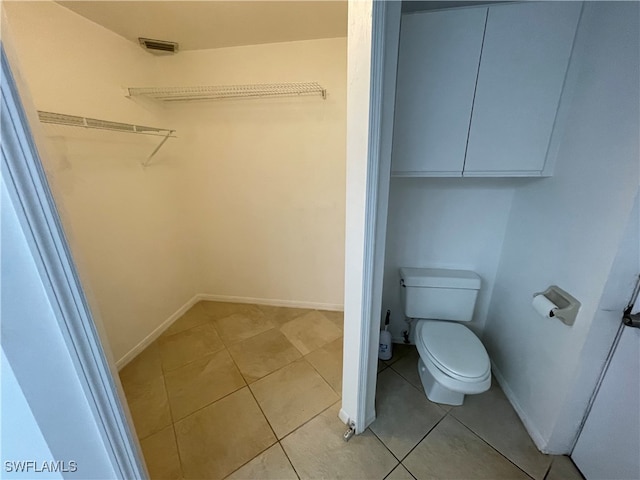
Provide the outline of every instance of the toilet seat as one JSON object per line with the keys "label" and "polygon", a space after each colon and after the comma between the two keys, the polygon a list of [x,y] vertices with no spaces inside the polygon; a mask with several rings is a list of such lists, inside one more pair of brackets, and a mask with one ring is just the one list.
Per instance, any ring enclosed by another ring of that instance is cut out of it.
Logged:
{"label": "toilet seat", "polygon": [[417,324],[416,335],[416,344],[420,353],[427,356],[432,363],[446,375],[462,382],[484,382],[490,375],[490,361],[487,353],[483,345],[473,332],[463,325],[458,323],[443,321],[422,320]]}

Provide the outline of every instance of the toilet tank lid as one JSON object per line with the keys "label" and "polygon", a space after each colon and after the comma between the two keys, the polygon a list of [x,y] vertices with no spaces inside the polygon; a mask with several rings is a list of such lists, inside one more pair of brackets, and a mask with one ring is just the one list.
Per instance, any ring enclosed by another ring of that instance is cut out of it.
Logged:
{"label": "toilet tank lid", "polygon": [[463,270],[440,269],[432,268],[406,268],[400,268],[400,276],[404,286],[413,287],[453,288],[466,289],[474,289],[479,290],[481,285],[481,279],[475,272]]}

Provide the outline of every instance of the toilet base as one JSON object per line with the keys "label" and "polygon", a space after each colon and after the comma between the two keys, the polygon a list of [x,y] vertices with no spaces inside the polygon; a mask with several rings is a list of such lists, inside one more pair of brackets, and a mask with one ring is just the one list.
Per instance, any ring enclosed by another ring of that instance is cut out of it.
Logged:
{"label": "toilet base", "polygon": [[451,390],[443,386],[435,380],[428,370],[421,357],[418,363],[418,370],[423,388],[429,400],[436,403],[458,406],[463,405],[465,394]]}

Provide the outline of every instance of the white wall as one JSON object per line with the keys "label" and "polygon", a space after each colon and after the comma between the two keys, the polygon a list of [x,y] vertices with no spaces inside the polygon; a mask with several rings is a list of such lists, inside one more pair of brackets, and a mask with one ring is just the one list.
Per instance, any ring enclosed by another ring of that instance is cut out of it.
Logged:
{"label": "white wall", "polygon": [[395,341],[401,342],[403,330],[407,329],[400,296],[399,267],[422,267],[464,269],[474,271],[482,277],[482,284],[473,321],[467,325],[481,336],[486,319],[515,188],[536,180],[509,179],[437,178],[393,178],[391,182],[388,219],[383,300],[383,315],[387,308],[392,312],[390,329]]}
{"label": "white wall", "polygon": [[189,175],[188,197],[190,218],[193,225],[193,248],[198,254],[198,292],[281,303],[289,302],[341,310],[343,302],[346,117],[346,38],[336,38],[206,50],[186,51],[174,56],[157,58],[154,82],[166,85],[219,85],[316,81],[329,91],[325,101],[319,96],[201,102],[173,105],[165,108],[167,115],[178,124],[183,164]]}
{"label": "white wall", "polygon": [[[0,274],[2,285],[0,311],[3,360],[2,383],[2,429],[3,460],[33,460],[41,466],[43,461],[77,462],[77,472],[65,474],[63,478],[94,479],[116,478],[110,456],[88,402],[53,309],[50,303],[35,260],[3,178],[0,178],[0,228],[2,232]],[[12,422],[5,423],[7,417],[25,414],[24,435],[29,431],[34,435],[32,449],[19,451],[21,446],[15,439],[5,437],[11,430]],[[20,394],[11,390],[11,383],[5,383],[5,357],[17,381],[37,426],[30,421],[29,413],[24,410],[7,412],[6,408],[15,400],[20,401]],[[23,475],[4,474],[4,462],[2,478],[34,478],[34,473]],[[49,453],[38,440],[38,429],[45,440]],[[15,458],[5,458],[8,454],[24,456]]]}
{"label": "white wall", "polygon": [[[38,143],[43,161],[84,286],[94,300],[92,307],[103,320],[114,357],[118,360],[195,294],[195,287],[188,257],[188,225],[184,219],[184,199],[179,193],[183,180],[180,157],[170,144],[159,154],[155,165],[144,169],[140,164],[152,151],[159,139],[136,135],[35,124],[34,133],[48,136],[49,144]],[[14,66],[26,78],[36,109],[139,124],[163,127],[165,119],[125,98],[122,89],[126,85],[146,83],[153,64],[149,55],[133,44],[52,2],[3,2],[10,28],[11,36],[20,64]]]}
{"label": "white wall", "polygon": [[[0,442],[2,446],[0,453],[0,459],[3,471],[3,478],[27,478],[33,475],[34,465],[29,474],[23,474],[28,466],[21,467],[19,462],[29,461],[35,461],[40,470],[44,469],[44,462],[52,462],[54,458],[48,446],[11,367],[2,349],[0,362],[2,375],[0,377],[1,386],[0,393],[0,413],[2,420],[0,435]],[[63,479],[61,472],[40,472],[39,477],[45,479]],[[6,461],[10,463],[8,470]],[[68,461],[64,464],[69,466]]]}
{"label": "white wall", "polygon": [[[484,338],[500,382],[540,448],[549,452],[566,453],[571,447],[576,431],[564,421],[568,411],[582,413],[590,392],[581,392],[583,398],[572,397],[581,357],[590,353],[583,350],[632,205],[638,182],[639,137],[638,4],[634,2],[586,2],[567,81],[575,90],[568,106],[567,121],[559,148],[558,163],[553,177],[521,187],[515,193]],[[555,319],[543,319],[530,307],[532,295],[555,283],[583,302],[574,326],[570,327]]]}

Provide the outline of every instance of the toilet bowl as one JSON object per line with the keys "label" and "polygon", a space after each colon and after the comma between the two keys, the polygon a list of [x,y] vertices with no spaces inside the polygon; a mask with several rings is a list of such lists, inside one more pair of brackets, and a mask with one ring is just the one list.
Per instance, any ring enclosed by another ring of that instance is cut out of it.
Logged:
{"label": "toilet bowl", "polygon": [[491,387],[491,367],[489,357],[482,343],[472,331],[458,322],[467,322],[472,319],[477,296],[481,283],[480,277],[474,272],[461,270],[418,268],[400,268],[404,315],[416,321],[415,342],[420,356],[418,368],[422,384],[428,398],[434,402],[451,405],[462,405],[465,395],[482,393]]}
{"label": "toilet bowl", "polygon": [[428,320],[418,320],[416,330],[416,344],[420,357],[418,364],[419,374],[427,397],[433,402],[451,405],[462,405],[465,395],[481,393],[489,389],[491,384],[491,371],[489,358],[483,345],[473,332],[463,325],[451,322]]}

